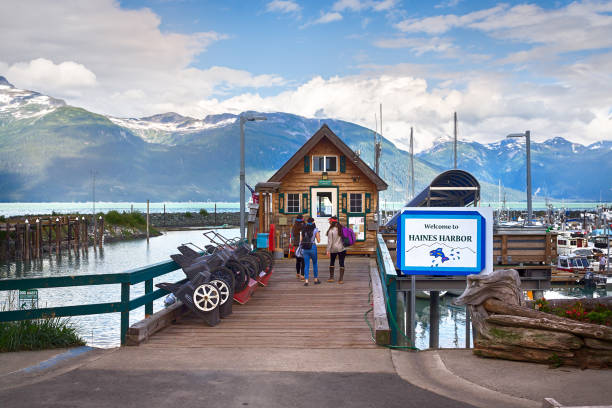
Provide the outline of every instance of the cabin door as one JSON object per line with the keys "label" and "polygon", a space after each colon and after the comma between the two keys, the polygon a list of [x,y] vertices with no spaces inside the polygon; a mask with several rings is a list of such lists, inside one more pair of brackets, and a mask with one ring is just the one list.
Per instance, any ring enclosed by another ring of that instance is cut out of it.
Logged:
{"label": "cabin door", "polygon": [[327,231],[329,227],[329,223],[328,219],[332,216],[338,216],[338,188],[311,188],[311,196],[312,202],[311,209],[311,216],[315,219],[316,227],[320,230],[321,244],[323,245],[327,245]]}

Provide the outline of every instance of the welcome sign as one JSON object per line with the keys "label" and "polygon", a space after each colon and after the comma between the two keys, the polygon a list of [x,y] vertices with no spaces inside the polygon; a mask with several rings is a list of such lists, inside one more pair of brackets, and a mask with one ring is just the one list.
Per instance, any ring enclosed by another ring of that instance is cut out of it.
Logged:
{"label": "welcome sign", "polygon": [[403,210],[398,220],[397,253],[397,267],[406,274],[445,275],[460,275],[477,274],[485,270],[492,270],[492,208],[456,208],[412,208]]}

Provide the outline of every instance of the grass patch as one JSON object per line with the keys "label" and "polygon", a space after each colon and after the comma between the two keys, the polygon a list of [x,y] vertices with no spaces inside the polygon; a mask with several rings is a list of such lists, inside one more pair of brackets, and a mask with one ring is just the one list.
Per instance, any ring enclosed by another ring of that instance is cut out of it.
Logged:
{"label": "grass patch", "polygon": [[56,318],[49,318],[11,322],[0,322],[0,352],[7,352],[29,350],[38,350],[67,347],[80,346],[85,345],[84,340],[80,338],[76,332],[76,328],[72,325],[68,319],[62,319]]}
{"label": "grass patch", "polygon": [[112,210],[107,213],[104,218],[105,223],[112,225],[119,226],[132,227],[140,229],[146,228],[146,220],[144,216],[139,212],[125,212],[119,213],[118,211]]}

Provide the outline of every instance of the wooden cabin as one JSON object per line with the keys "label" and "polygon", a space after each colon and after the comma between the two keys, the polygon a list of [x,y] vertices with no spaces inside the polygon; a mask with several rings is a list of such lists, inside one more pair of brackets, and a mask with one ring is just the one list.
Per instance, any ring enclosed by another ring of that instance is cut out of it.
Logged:
{"label": "wooden cabin", "polygon": [[352,150],[325,124],[267,181],[256,185],[255,190],[259,195],[259,232],[273,232],[275,248],[282,248],[285,254],[289,253],[289,239],[291,227],[297,215],[302,213],[305,219],[313,217],[317,226],[321,232],[321,242],[318,246],[319,253],[325,253],[327,242],[328,219],[332,216],[337,215],[340,223],[353,229],[357,242],[347,250],[347,254],[375,254],[377,228],[375,216],[379,200],[379,191],[387,189],[387,184]]}

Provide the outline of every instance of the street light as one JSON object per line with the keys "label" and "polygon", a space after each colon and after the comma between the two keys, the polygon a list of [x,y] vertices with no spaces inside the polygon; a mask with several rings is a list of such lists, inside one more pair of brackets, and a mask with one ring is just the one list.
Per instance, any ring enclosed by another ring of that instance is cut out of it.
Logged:
{"label": "street light", "polygon": [[528,130],[523,133],[516,133],[507,135],[506,138],[514,138],[525,137],[526,141],[526,166],[527,170],[526,172],[527,194],[527,225],[530,226],[532,225],[532,197],[531,190],[532,192],[531,183],[531,170],[530,147],[530,131]]}
{"label": "street light", "polygon": [[240,236],[243,241],[245,237],[245,145],[244,126],[245,122],[250,121],[258,121],[267,120],[267,117],[246,117],[241,115],[240,118]]}

